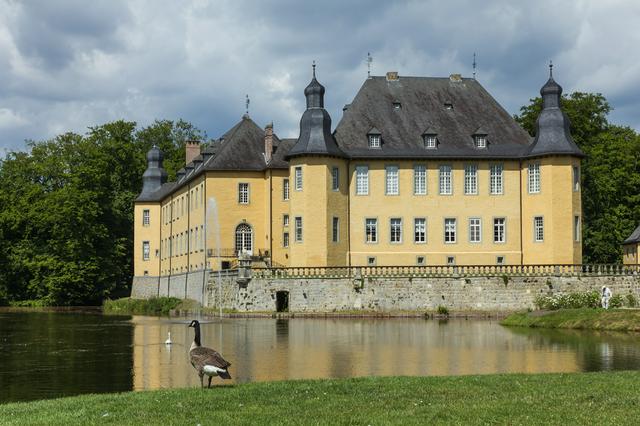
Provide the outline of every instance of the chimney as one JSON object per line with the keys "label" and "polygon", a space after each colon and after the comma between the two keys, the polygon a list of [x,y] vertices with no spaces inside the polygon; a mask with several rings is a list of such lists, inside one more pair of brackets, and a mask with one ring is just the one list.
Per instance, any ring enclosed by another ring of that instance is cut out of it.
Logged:
{"label": "chimney", "polygon": [[395,81],[399,80],[398,72],[396,71],[390,71],[386,73],[386,77],[387,81]]}
{"label": "chimney", "polygon": [[273,123],[269,123],[265,128],[264,149],[265,160],[268,165],[272,159],[273,147]]}
{"label": "chimney", "polygon": [[186,149],[185,155],[186,159],[185,163],[188,164],[192,162],[194,158],[200,154],[200,141],[196,140],[187,140],[185,146],[185,151]]}

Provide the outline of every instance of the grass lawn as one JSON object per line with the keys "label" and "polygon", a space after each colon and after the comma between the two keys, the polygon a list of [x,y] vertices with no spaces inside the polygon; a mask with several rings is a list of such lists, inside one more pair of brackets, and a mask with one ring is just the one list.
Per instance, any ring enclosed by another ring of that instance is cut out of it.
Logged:
{"label": "grass lawn", "polygon": [[356,424],[360,425],[407,424],[637,424],[640,417],[640,372],[464,376],[446,377],[399,377],[253,383],[202,390],[198,388],[81,396],[52,400],[0,405],[0,423],[4,425],[55,424],[65,425],[138,424],[176,425],[256,424]]}
{"label": "grass lawn", "polygon": [[550,328],[562,328],[623,331],[640,331],[640,309],[610,309],[610,310],[587,308],[579,309],[562,309],[554,311],[537,311],[512,314],[500,322],[502,325]]}

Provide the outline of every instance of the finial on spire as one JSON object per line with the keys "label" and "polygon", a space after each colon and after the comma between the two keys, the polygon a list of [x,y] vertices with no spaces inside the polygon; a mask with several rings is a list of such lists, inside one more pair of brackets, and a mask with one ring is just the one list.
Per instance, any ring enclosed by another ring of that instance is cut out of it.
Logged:
{"label": "finial on spire", "polygon": [[316,64],[314,59],[312,62],[312,68],[313,78],[316,78],[315,70],[316,68]]}
{"label": "finial on spire", "polygon": [[549,66],[550,78],[554,77],[553,76],[552,71],[553,71],[553,67],[552,60],[549,60]]}
{"label": "finial on spire", "polygon": [[366,60],[367,62],[367,67],[368,69],[367,74],[367,78],[371,78],[371,74],[370,73],[371,69],[371,65],[373,61],[373,59],[369,52],[368,51]]}
{"label": "finial on spire", "polygon": [[247,115],[249,115],[249,111],[250,99],[248,94],[246,94],[245,101],[246,116]]}
{"label": "finial on spire", "polygon": [[473,70],[473,78],[475,81],[476,77],[476,65],[477,67],[476,58],[476,54],[474,51],[473,56],[473,64],[472,62]]}

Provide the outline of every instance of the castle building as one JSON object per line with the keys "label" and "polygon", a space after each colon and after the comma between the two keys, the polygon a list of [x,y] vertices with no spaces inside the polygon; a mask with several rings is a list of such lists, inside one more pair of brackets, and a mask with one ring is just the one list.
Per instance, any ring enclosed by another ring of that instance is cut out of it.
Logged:
{"label": "castle building", "polygon": [[622,244],[623,258],[623,264],[628,265],[640,265],[640,226],[638,226],[627,239],[624,240]]}
{"label": "castle building", "polygon": [[262,129],[246,113],[232,129],[203,149],[196,143],[187,143],[187,159],[175,182],[167,182],[159,148],[150,149],[142,192],[135,202],[135,276],[168,276],[206,269],[233,268],[241,251],[274,266],[497,265],[576,264],[582,263],[580,161],[584,155],[571,138],[568,119],[559,106],[562,90],[551,75],[542,88],[543,107],[536,124],[536,136],[532,139],[477,81],[454,74],[447,78],[405,77],[394,73],[367,78],[352,102],[344,107],[342,117],[334,131],[324,104],[325,89],[316,79],[314,66],[313,78],[304,91],[306,102],[298,139],[278,139],[271,124]]}

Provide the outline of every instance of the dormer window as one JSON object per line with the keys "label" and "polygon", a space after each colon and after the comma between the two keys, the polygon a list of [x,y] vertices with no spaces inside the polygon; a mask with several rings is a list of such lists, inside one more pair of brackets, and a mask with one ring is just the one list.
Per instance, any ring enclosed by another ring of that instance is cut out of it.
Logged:
{"label": "dormer window", "polygon": [[450,102],[445,102],[444,104],[444,108],[447,110],[453,110],[453,104]]}
{"label": "dormer window", "polygon": [[474,138],[475,147],[479,149],[481,149],[486,148],[487,144],[487,142],[486,135],[475,135]]}
{"label": "dormer window", "polygon": [[380,149],[381,147],[381,134],[377,129],[373,128],[368,132],[368,147],[374,149]]}
{"label": "dormer window", "polygon": [[402,109],[402,107],[401,103],[396,101],[397,102],[393,102],[393,109],[397,111]]}
{"label": "dormer window", "polygon": [[424,136],[423,134],[424,143],[424,147],[427,149],[436,149],[437,147],[437,136],[434,134],[425,134]]}

